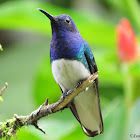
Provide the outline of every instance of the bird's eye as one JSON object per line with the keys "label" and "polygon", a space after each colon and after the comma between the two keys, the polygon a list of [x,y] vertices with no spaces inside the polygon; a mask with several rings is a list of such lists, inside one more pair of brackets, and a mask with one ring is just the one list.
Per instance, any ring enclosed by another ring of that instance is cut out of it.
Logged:
{"label": "bird's eye", "polygon": [[68,19],[65,20],[67,21],[65,22],[70,23],[70,20]]}

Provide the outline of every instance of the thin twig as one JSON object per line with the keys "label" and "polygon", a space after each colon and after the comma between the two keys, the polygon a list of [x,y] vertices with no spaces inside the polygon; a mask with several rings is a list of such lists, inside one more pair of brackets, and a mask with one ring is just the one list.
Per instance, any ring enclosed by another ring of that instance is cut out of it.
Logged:
{"label": "thin twig", "polygon": [[8,86],[8,83],[5,83],[5,85],[0,91],[0,101],[3,101],[2,95],[3,95],[5,91]]}
{"label": "thin twig", "polygon": [[6,89],[7,89],[8,85],[7,81],[4,86],[0,91],[0,96],[2,96]]}

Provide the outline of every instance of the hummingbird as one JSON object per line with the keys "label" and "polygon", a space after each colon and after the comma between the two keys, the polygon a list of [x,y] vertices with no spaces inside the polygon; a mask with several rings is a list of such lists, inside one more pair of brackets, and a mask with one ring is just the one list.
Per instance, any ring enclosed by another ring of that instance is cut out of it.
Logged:
{"label": "hummingbird", "polygon": [[[77,28],[76,25],[70,16],[65,14],[58,15],[54,16],[50,14],[44,10],[39,8],[38,10],[45,14],[50,20],[51,24],[52,32],[52,38],[50,46],[50,58],[53,77],[54,77],[55,81],[59,86],[62,92],[62,95],[65,96],[65,93],[69,90],[75,87],[80,81],[84,80],[90,76],[92,74],[98,71],[96,63],[94,57],[88,44],[83,38]],[[85,134],[90,137],[93,137],[102,133],[103,133],[103,123],[101,111],[99,94],[98,85],[98,79],[96,79],[95,82],[84,91],[83,91],[74,98],[70,104],[69,107],[75,117],[79,122]]]}

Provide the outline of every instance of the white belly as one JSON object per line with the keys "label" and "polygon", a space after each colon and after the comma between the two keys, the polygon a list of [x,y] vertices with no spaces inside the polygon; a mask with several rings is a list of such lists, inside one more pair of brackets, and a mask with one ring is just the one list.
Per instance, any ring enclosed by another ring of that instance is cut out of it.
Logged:
{"label": "white belly", "polygon": [[[63,91],[64,92],[65,92],[75,87],[80,80],[83,80],[90,76],[90,72],[85,67],[82,63],[75,60],[69,60],[59,59],[61,60],[56,60],[52,62],[52,72],[55,80],[60,86]],[[76,109],[82,125],[83,126],[92,131],[96,131],[96,130],[100,132],[99,128],[100,120],[99,112],[98,103],[94,87],[93,86],[93,85],[89,87],[88,91],[84,92],[84,91],[74,98],[73,102],[74,102]],[[83,130],[85,131],[84,128]]]}
{"label": "white belly", "polygon": [[81,62],[74,60],[69,60],[59,59],[61,60],[56,60],[52,62],[52,71],[54,78],[56,82],[57,83],[59,84],[63,91],[64,92],[65,92],[75,87],[79,81],[85,79],[90,76],[90,73]]}

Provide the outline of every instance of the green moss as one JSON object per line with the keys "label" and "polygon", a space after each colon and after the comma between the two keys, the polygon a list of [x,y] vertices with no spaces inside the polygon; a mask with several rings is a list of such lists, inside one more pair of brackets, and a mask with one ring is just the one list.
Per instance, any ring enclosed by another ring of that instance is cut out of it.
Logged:
{"label": "green moss", "polygon": [[[22,125],[20,125],[20,124],[16,122],[18,121],[14,118],[7,120],[6,122],[0,123],[0,130],[2,131],[0,137],[4,136],[6,139],[11,139],[11,137],[15,135],[17,130],[19,130],[20,129]],[[22,124],[22,122],[20,123]]]}

